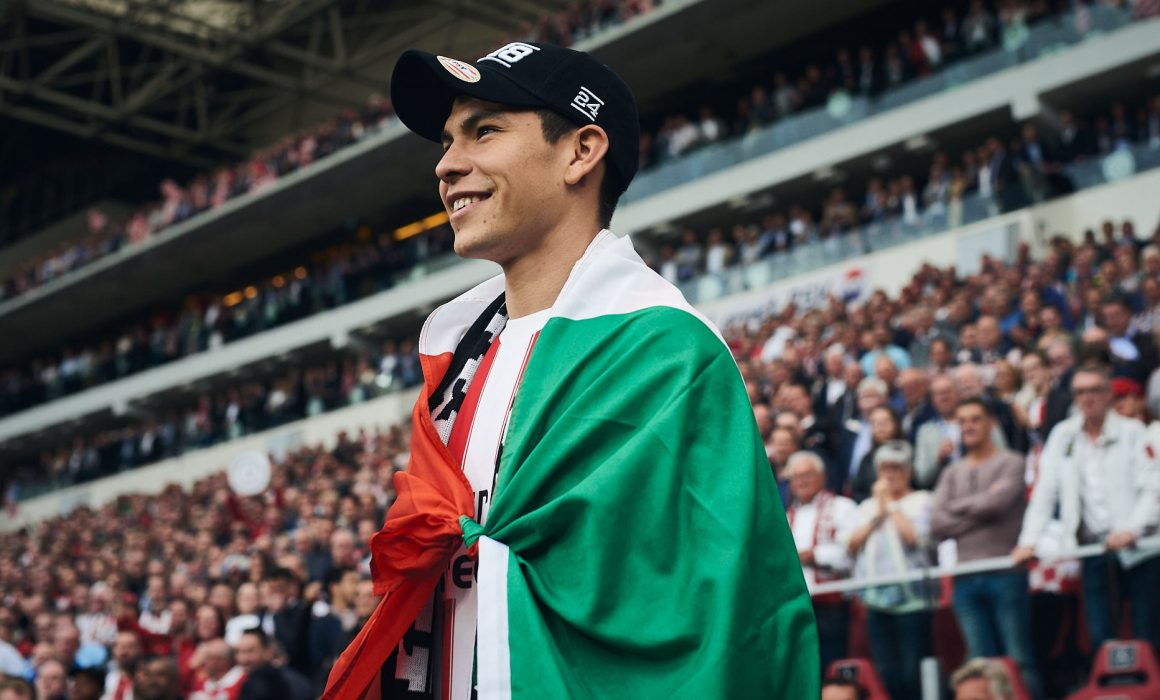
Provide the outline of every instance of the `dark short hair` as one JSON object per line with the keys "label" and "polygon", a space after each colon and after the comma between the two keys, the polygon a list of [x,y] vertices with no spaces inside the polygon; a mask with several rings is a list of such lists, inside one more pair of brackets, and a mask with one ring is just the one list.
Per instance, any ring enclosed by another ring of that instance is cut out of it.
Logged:
{"label": "dark short hair", "polygon": [[960,400],[956,406],[956,410],[969,406],[977,406],[988,416],[993,418],[995,413],[992,407],[980,397],[970,397]]}
{"label": "dark short hair", "polygon": [[299,583],[298,577],[289,569],[284,567],[275,567],[270,573],[267,578],[271,581],[281,581],[295,584]]}
{"label": "dark short hair", "polygon": [[336,567],[329,570],[326,575],[324,580],[327,587],[340,583],[345,576],[349,573],[357,573],[357,571],[350,567]]}
{"label": "dark short hair", "polygon": [[250,635],[257,638],[262,648],[269,648],[270,644],[270,639],[268,634],[260,627],[247,628],[242,633],[243,636]]}
{"label": "dark short hair", "polygon": [[[601,226],[606,228],[610,226],[613,215],[618,204],[620,195],[624,189],[621,185],[620,179],[606,161],[604,174],[600,184],[598,206],[598,213]],[[555,144],[565,135],[578,130],[579,127],[554,111],[546,109],[536,110],[541,119],[543,136],[549,144]]]}
{"label": "dark short hair", "polygon": [[1102,306],[1108,306],[1112,305],[1119,306],[1130,314],[1132,311],[1132,305],[1127,296],[1121,293],[1109,293],[1102,298],[1101,303]]}
{"label": "dark short hair", "polygon": [[96,685],[103,687],[105,683],[106,674],[102,667],[92,666],[94,667],[88,667],[75,669],[70,676],[75,679],[82,676],[90,678]]}
{"label": "dark short hair", "polygon": [[1075,369],[1073,376],[1083,373],[1086,374],[1095,374],[1101,377],[1105,382],[1109,382],[1111,378],[1111,368],[1108,363],[1095,358],[1088,358]]}

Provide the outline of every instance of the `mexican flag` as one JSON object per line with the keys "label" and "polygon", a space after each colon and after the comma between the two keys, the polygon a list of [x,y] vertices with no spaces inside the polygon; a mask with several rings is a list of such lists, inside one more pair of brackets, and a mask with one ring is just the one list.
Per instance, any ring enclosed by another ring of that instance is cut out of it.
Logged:
{"label": "mexican flag", "polygon": [[465,345],[485,327],[505,287],[501,276],[488,281],[436,310],[428,320],[419,343],[426,384],[413,413],[412,455],[408,469],[396,476],[397,499],[371,546],[376,590],[386,598],[333,668],[324,698],[375,698],[379,669],[428,602],[453,553],[465,539],[478,558],[479,615],[476,669],[480,698],[817,698],[819,693],[818,646],[813,614],[793,542],[738,369],[720,336],[673,287],[643,264],[628,241],[603,230],[577,262],[537,340],[514,403],[486,523],[475,523],[472,488],[448,451],[439,404],[449,374],[463,371]]}

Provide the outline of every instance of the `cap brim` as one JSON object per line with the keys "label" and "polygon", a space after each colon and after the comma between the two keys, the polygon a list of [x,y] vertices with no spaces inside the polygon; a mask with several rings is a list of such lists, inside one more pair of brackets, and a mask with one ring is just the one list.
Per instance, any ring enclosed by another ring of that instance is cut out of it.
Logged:
{"label": "cap brim", "polygon": [[534,107],[543,105],[543,101],[525,90],[494,69],[487,66],[469,65],[480,76],[474,81],[452,73],[452,69],[445,66],[437,55],[409,49],[401,55],[394,68],[391,83],[391,99],[396,116],[413,132],[436,143],[441,142],[445,125],[456,97],[467,96],[517,107]]}

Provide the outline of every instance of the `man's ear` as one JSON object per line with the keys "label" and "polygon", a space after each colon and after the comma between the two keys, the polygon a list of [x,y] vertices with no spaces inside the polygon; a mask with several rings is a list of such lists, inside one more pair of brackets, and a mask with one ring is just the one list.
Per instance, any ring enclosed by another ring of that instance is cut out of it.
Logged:
{"label": "man's ear", "polygon": [[597,164],[603,161],[608,153],[609,143],[607,134],[601,127],[594,125],[584,125],[572,134],[570,142],[572,146],[568,167],[565,173],[565,182],[569,185],[575,185],[579,183],[590,173],[596,169]]}

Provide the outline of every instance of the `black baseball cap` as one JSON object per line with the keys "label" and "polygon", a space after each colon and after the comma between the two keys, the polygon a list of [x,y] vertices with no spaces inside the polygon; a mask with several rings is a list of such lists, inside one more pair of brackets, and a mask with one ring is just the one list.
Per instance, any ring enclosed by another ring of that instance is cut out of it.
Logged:
{"label": "black baseball cap", "polygon": [[438,143],[456,97],[463,95],[515,107],[552,110],[577,126],[595,124],[605,131],[610,142],[606,159],[623,193],[637,171],[639,158],[639,119],[633,95],[623,80],[610,69],[586,53],[545,43],[513,42],[471,63],[416,50],[408,50],[401,55],[392,71],[391,96],[395,113],[408,128],[420,136]]}

